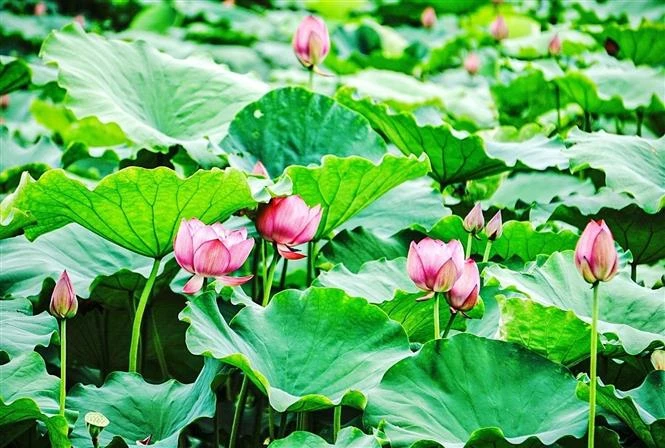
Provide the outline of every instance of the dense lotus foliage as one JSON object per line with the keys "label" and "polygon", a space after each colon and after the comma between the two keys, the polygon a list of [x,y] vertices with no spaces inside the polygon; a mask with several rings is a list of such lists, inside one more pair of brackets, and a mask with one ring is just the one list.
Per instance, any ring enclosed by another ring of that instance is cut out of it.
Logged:
{"label": "dense lotus foliage", "polygon": [[410,448],[443,447],[665,448],[665,4],[659,0],[514,0],[229,0],[0,1],[0,447],[41,447]]}

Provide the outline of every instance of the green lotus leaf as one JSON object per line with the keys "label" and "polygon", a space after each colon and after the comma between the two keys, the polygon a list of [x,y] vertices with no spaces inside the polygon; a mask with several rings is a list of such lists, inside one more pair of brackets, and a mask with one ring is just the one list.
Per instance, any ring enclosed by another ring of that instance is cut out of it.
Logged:
{"label": "green lotus leaf", "polygon": [[593,37],[585,33],[570,29],[553,30],[513,39],[506,39],[501,42],[502,48],[505,54],[509,56],[525,59],[534,59],[542,57],[547,57],[549,53],[549,44],[555,35],[558,35],[561,42],[561,54],[567,56],[579,54],[594,48],[597,44]]}
{"label": "green lotus leaf", "polygon": [[22,299],[0,300],[0,325],[3,329],[0,333],[0,352],[6,353],[10,359],[25,353],[31,352],[38,346],[47,347],[58,335],[58,324],[55,318],[45,311],[33,317],[32,305],[30,301]]}
{"label": "green lotus leaf", "polygon": [[267,86],[251,77],[235,74],[208,60],[198,57],[177,59],[160,52],[143,42],[126,43],[86,33],[78,26],[73,24],[49,35],[42,46],[41,55],[45,62],[57,64],[59,70],[58,83],[67,90],[66,105],[79,119],[95,115],[102,123],[116,123],[130,140],[140,148],[164,151],[170,146],[178,144],[187,147],[207,146],[207,137],[216,142],[224,135],[230,121],[241,108],[267,91]]}
{"label": "green lotus leaf", "polygon": [[[450,339],[427,342],[415,356],[400,361],[387,371],[378,387],[371,394],[364,416],[366,423],[375,427],[381,425],[393,448],[424,446],[443,446],[450,448],[474,446],[479,442],[517,445],[526,442],[549,445],[566,436],[582,437],[586,432],[587,405],[575,396],[576,381],[568,370],[533,353],[518,345],[459,333]],[[547,419],[541,417],[546,413]]]}
{"label": "green lotus leaf", "polygon": [[35,220],[23,211],[15,207],[16,200],[25,186],[31,178],[27,177],[23,177],[19,182],[19,184],[14,192],[4,197],[0,203],[0,240],[12,237],[21,233],[23,228],[29,224],[33,224]]}
{"label": "green lotus leaf", "polygon": [[665,64],[665,43],[661,37],[665,31],[665,26],[661,23],[644,21],[636,28],[630,25],[613,23],[609,23],[604,26],[596,33],[592,32],[601,45],[609,38],[618,44],[619,51],[616,56],[620,59],[630,59],[637,65],[645,64],[656,66]]}
{"label": "green lotus leaf", "polygon": [[8,61],[0,60],[0,95],[4,95],[15,90],[18,90],[28,86],[31,79],[31,72],[29,66],[22,60],[17,59]]}
{"label": "green lotus leaf", "polygon": [[341,429],[338,435],[336,443],[332,444],[328,444],[325,440],[317,435],[311,433],[300,431],[293,432],[286,438],[275,441],[268,446],[271,448],[291,448],[293,447],[306,448],[380,448],[381,446],[378,440],[373,436],[365,434],[357,428],[353,427],[346,427]]}
{"label": "green lotus leaf", "polygon": [[428,156],[432,167],[432,176],[443,186],[472,179],[476,179],[506,171],[518,163],[537,170],[543,170],[549,167],[565,168],[569,165],[565,156],[563,142],[558,138],[549,139],[543,136],[537,136],[523,142],[484,141],[480,136],[459,131],[444,123],[432,124],[421,124],[415,115],[407,112],[396,113],[390,110],[388,105],[375,102],[368,98],[354,99],[350,90],[343,90],[337,95],[341,102],[363,114],[370,122],[405,154],[413,154],[419,156],[424,153]]}
{"label": "green lotus leaf", "polygon": [[[0,368],[0,421],[0,428],[5,435],[5,428],[10,428],[17,423],[22,422],[39,420],[45,423],[51,445],[55,448],[68,448],[72,446],[67,436],[68,432],[68,423],[65,417],[59,415],[59,403],[58,399],[60,379],[47,373],[44,361],[39,354],[32,352],[14,358]],[[67,411],[67,418],[73,418],[72,414]]]}
{"label": "green lotus leaf", "polygon": [[38,44],[54,29],[59,29],[72,21],[72,17],[68,17],[57,14],[46,14],[41,16],[31,15],[18,15],[4,10],[0,12],[0,35],[5,36],[17,36],[29,43],[34,44]]}
{"label": "green lotus leaf", "polygon": [[[304,292],[288,290],[274,296],[266,308],[244,307],[228,325],[220,313],[215,298],[207,294],[196,297],[181,314],[180,319],[190,324],[186,338],[187,346],[192,353],[214,357],[241,369],[261,391],[267,394],[272,407],[278,411],[308,411],[328,408],[341,404],[361,409],[365,407],[367,394],[379,381],[384,372],[397,361],[410,355],[408,340],[401,326],[390,320],[386,314],[363,299],[351,298],[338,289],[312,288]],[[293,325],[294,316],[298,316],[298,325]]]}
{"label": "green lotus leaf", "polygon": [[[216,405],[216,397],[211,386],[220,369],[220,364],[210,358],[194,383],[184,384],[171,380],[161,384],[146,383],[138,373],[113,372],[109,375],[101,388],[91,385],[77,385],[68,392],[67,407],[76,411],[82,416],[90,412],[100,412],[107,417],[110,423],[99,436],[100,446],[105,446],[111,442],[114,437],[120,437],[127,445],[132,446],[138,441],[152,435],[152,446],[165,448],[176,446],[180,432],[197,419],[214,416]],[[93,446],[83,418],[79,418],[71,435],[72,442],[76,447],[89,448]]]}
{"label": "green lotus leaf", "polygon": [[269,92],[259,100],[248,105],[240,111],[231,124],[228,134],[221,144],[222,149],[230,153],[239,155],[244,159],[238,162],[250,171],[253,165],[260,160],[273,177],[280,175],[289,165],[298,165],[319,164],[323,155],[330,154],[342,157],[354,155],[359,155],[374,161],[379,160],[386,152],[385,144],[379,135],[375,133],[363,117],[326,96],[317,94],[305,89],[296,87],[288,87]]}
{"label": "green lotus leaf", "polygon": [[[655,213],[665,207],[665,136],[655,141],[635,136],[626,136],[611,134],[602,131],[595,133],[586,133],[579,131],[575,131],[569,134],[568,142],[572,143],[572,147],[568,149],[571,160],[571,170],[575,172],[588,167],[605,172],[605,184],[614,191],[620,193],[627,193],[635,198],[636,203],[649,213]],[[602,152],[597,150],[603,148]]]}
{"label": "green lotus leaf", "polygon": [[344,158],[333,156],[324,156],[321,166],[291,166],[287,168],[286,173],[293,183],[293,193],[300,195],[309,206],[322,205],[323,215],[317,234],[320,238],[325,236],[395,187],[407,181],[416,179],[426,174],[429,169],[429,163],[423,158],[418,159],[414,156],[400,157],[389,154],[383,157],[379,163],[375,164],[366,159],[355,156]]}
{"label": "green lotus leaf", "polygon": [[[662,391],[665,387],[665,371],[656,370],[649,373],[642,384],[637,388],[623,392],[618,390],[611,384],[605,385],[599,384],[597,390],[597,404],[616,415],[623,420],[649,448],[660,448],[665,440],[665,395]],[[589,380],[586,376],[578,385],[577,392],[581,399],[589,401]]]}
{"label": "green lotus leaf", "polygon": [[658,0],[645,0],[640,2],[588,3],[584,1],[574,0],[569,0],[571,5],[579,15],[579,21],[582,23],[594,23],[608,25],[615,21],[622,23],[628,22],[635,26],[645,19],[652,21],[658,21],[665,18],[665,13],[663,10],[662,3]]}
{"label": "green lotus leaf", "polygon": [[163,167],[152,169],[129,167],[105,177],[92,191],[80,182],[68,177],[62,170],[51,170],[40,178],[37,182],[29,183],[15,203],[16,207],[27,212],[38,222],[24,230],[30,240],[68,224],[74,222],[116,244],[142,255],[159,258],[171,252],[174,237],[181,220],[196,217],[207,223],[224,220],[237,210],[255,205],[245,175],[235,169],[200,171],[185,179],[178,176],[173,170]]}
{"label": "green lotus leaf", "polygon": [[[645,288],[634,283],[626,272],[621,272],[609,283],[599,284],[600,313],[598,327],[603,343],[612,344],[620,344],[626,352],[632,355],[638,354],[652,345],[665,343],[665,321],[657,317],[665,312],[665,304],[661,291]],[[526,300],[532,300],[544,306],[554,306],[564,311],[572,311],[581,323],[589,323],[591,319],[592,291],[576,268],[573,259],[573,251],[553,253],[542,265],[534,264],[526,267],[524,271],[518,272],[495,265],[488,267],[484,272],[484,277],[489,280],[494,279],[502,288],[514,291]],[[528,326],[536,331],[537,322],[520,321],[521,325]],[[562,339],[560,351],[570,347],[572,341]]]}

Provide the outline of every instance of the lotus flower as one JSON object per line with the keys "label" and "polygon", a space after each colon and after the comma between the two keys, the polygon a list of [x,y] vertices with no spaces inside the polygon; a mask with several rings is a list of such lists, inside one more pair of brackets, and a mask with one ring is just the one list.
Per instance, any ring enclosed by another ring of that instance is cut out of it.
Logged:
{"label": "lotus flower", "polygon": [[46,13],[47,9],[47,7],[45,3],[41,1],[34,5],[34,15],[37,16],[42,16]]}
{"label": "lotus flower", "polygon": [[614,240],[611,232],[603,220],[597,222],[592,220],[587,225],[578,241],[575,251],[575,264],[582,275],[587,282],[593,284],[599,281],[608,281],[615,276],[618,271],[618,255],[614,244]]}
{"label": "lotus flower", "polygon": [[421,15],[421,23],[424,28],[431,28],[435,26],[437,19],[436,12],[433,7],[429,6],[424,9]]}
{"label": "lotus flower", "polygon": [[665,370],[665,350],[655,350],[651,355],[650,359],[653,366],[655,370]]}
{"label": "lotus flower", "polygon": [[450,291],[446,294],[447,301],[451,308],[457,311],[465,312],[470,310],[477,304],[480,285],[479,271],[475,261],[471,259],[467,259],[464,263],[462,274],[455,283]]}
{"label": "lotus flower", "polygon": [[281,256],[288,259],[300,259],[306,256],[298,251],[294,247],[311,241],[315,236],[322,217],[322,210],[320,205],[310,208],[297,194],[292,196],[272,198],[269,203],[260,207],[256,221],[257,229],[264,239],[275,243]]}
{"label": "lotus flower", "polygon": [[499,238],[502,234],[502,218],[501,211],[498,211],[491,219],[488,223],[485,229],[485,233],[487,237],[491,242]]}
{"label": "lotus flower", "polygon": [[558,35],[556,33],[550,41],[548,47],[548,51],[550,55],[554,55],[555,56],[560,54],[561,52],[562,47],[562,43]]}
{"label": "lotus flower", "polygon": [[475,235],[479,233],[483,229],[484,225],[484,218],[482,210],[480,203],[476,203],[472,210],[467,214],[463,221],[463,226],[466,231]]}
{"label": "lotus flower", "polygon": [[257,176],[266,178],[270,179],[270,176],[266,168],[262,163],[261,161],[257,161],[252,170],[252,174],[256,175]]}
{"label": "lotus flower", "polygon": [[494,38],[498,41],[500,41],[508,37],[509,31],[505,20],[502,15],[498,15],[495,20],[491,23],[490,28],[490,32]]}
{"label": "lotus flower", "polygon": [[476,74],[479,70],[481,62],[479,56],[475,53],[471,53],[464,59],[464,67],[467,72],[472,76]]}
{"label": "lotus flower", "polygon": [[222,284],[229,286],[238,286],[250,280],[254,276],[235,277],[227,276],[242,266],[254,246],[254,240],[248,237],[246,228],[231,231],[226,229],[219,223],[207,225],[195,218],[182,221],[174,242],[175,259],[181,267],[194,275],[186,284],[183,293],[192,294],[197,292],[202,288],[205,277],[213,277]]}
{"label": "lotus flower", "polygon": [[442,241],[429,238],[425,238],[418,243],[412,242],[409,249],[407,260],[408,275],[418,288],[425,291],[434,292],[445,292],[450,290],[461,275],[464,265],[464,258],[462,245],[459,241],[453,240],[446,244]]}
{"label": "lotus flower", "polygon": [[321,19],[310,15],[303,19],[297,29],[292,41],[293,48],[296,55],[301,64],[307,68],[312,68],[320,64],[326,57],[330,49],[330,40],[327,28],[325,22]]}
{"label": "lotus flower", "polygon": [[0,96],[0,108],[4,109],[8,108],[10,103],[10,99],[9,94],[5,94]]}
{"label": "lotus flower", "polygon": [[69,277],[65,269],[56,283],[55,287],[51,296],[50,305],[50,313],[60,319],[68,319],[74,317],[77,312],[78,306],[78,301]]}

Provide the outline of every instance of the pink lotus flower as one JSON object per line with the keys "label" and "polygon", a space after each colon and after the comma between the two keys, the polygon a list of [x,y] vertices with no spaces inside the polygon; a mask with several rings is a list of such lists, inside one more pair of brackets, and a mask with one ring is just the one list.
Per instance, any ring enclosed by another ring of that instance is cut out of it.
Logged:
{"label": "pink lotus flower", "polygon": [[599,281],[608,281],[615,276],[618,271],[618,255],[614,244],[614,240],[611,232],[603,220],[597,222],[593,220],[589,222],[578,241],[575,251],[575,264],[582,275],[587,282],[593,284]]}
{"label": "pink lotus flower", "polygon": [[429,6],[423,10],[421,16],[421,23],[424,28],[431,28],[435,26],[437,19],[436,12],[433,7]]}
{"label": "pink lotus flower", "polygon": [[175,259],[181,267],[194,275],[186,284],[182,292],[188,294],[197,293],[203,286],[204,278],[213,277],[222,284],[229,286],[238,286],[250,280],[254,276],[235,277],[227,276],[243,265],[254,245],[254,238],[247,239],[247,230],[244,228],[232,231],[227,230],[219,223],[208,225],[195,218],[188,220],[183,219],[174,242]]}
{"label": "pink lotus flower", "polygon": [[508,37],[509,31],[505,20],[502,15],[498,15],[495,20],[491,23],[490,28],[490,32],[493,37],[498,41],[500,41]]}
{"label": "pink lotus flower", "polygon": [[257,161],[252,170],[252,174],[262,177],[270,179],[270,176],[266,168],[262,163],[261,161]]}
{"label": "pink lotus flower", "polygon": [[472,210],[467,214],[463,221],[463,226],[466,231],[475,235],[479,233],[483,229],[484,225],[484,218],[482,210],[480,203],[476,203]]}
{"label": "pink lotus flower", "polygon": [[477,304],[480,285],[480,281],[478,268],[475,262],[471,259],[467,259],[464,263],[462,274],[455,283],[450,291],[446,294],[447,301],[451,308],[457,311],[465,312],[470,310]]}
{"label": "pink lotus flower", "polygon": [[0,108],[5,109],[6,109],[9,107],[10,103],[10,99],[9,94],[5,94],[0,96]]}
{"label": "pink lotus flower", "polygon": [[50,305],[50,313],[60,319],[66,319],[74,317],[78,309],[78,301],[69,277],[65,269],[56,283],[55,287],[51,296]]}
{"label": "pink lotus flower", "polygon": [[488,223],[485,229],[485,234],[490,241],[493,241],[499,238],[502,234],[503,227],[502,224],[502,217],[500,209],[491,219]]}
{"label": "pink lotus flower", "polygon": [[464,264],[463,248],[459,241],[453,240],[447,243],[426,237],[418,243],[412,242],[409,249],[407,260],[407,269],[409,277],[421,290],[433,292],[445,292],[450,290],[461,275]]}
{"label": "pink lotus flower", "polygon": [[34,15],[37,16],[42,16],[46,13],[47,9],[47,7],[45,3],[40,1],[36,5],[35,3],[34,11]]}
{"label": "pink lotus flower", "polygon": [[479,56],[475,53],[471,53],[464,59],[464,67],[467,72],[472,76],[476,74],[479,70],[481,62]]}
{"label": "pink lotus flower", "polygon": [[559,37],[556,33],[550,41],[548,47],[548,51],[550,55],[558,55],[561,53],[562,45],[561,39]]}
{"label": "pink lotus flower", "polygon": [[256,221],[256,228],[265,240],[275,242],[281,256],[288,259],[300,259],[306,256],[292,247],[311,241],[316,234],[322,217],[322,210],[320,205],[310,208],[297,194],[292,196],[272,198],[269,203],[260,207]]}
{"label": "pink lotus flower", "polygon": [[292,41],[292,45],[295,53],[301,64],[307,68],[311,68],[318,65],[325,59],[329,52],[330,48],[330,40],[327,28],[325,22],[321,19],[310,15],[303,19],[297,29]]}

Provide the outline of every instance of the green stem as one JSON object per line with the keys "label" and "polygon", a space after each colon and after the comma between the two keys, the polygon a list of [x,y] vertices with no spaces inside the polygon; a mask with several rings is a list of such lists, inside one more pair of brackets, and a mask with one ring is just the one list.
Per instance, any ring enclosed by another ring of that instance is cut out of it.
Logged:
{"label": "green stem", "polygon": [[642,136],[642,127],[644,115],[643,111],[639,108],[636,113],[637,117],[637,128],[636,132],[637,136]]}
{"label": "green stem", "polygon": [[637,263],[633,262],[631,264],[631,279],[634,281],[632,282],[637,282]]}
{"label": "green stem", "polygon": [[304,418],[304,413],[302,412],[298,412],[296,418],[296,431],[302,431],[304,426],[303,422]]}
{"label": "green stem", "polygon": [[155,321],[154,312],[153,314],[154,309],[151,309],[150,316],[150,325],[153,338],[153,345],[157,359],[163,379],[166,380],[168,379],[170,375],[168,369],[168,367],[160,337],[158,331],[157,325]]}
{"label": "green stem", "polygon": [[161,259],[155,259],[150,273],[140,297],[133,324],[129,356],[129,372],[137,372],[137,364],[139,343],[141,332],[141,326],[143,317],[151,291],[155,282]]}
{"label": "green stem", "polygon": [[[266,273],[265,260],[264,256],[264,291],[262,303],[263,307],[267,306],[270,300],[270,295],[276,267],[279,260],[279,253],[275,244],[274,253],[269,267]],[[264,253],[265,256],[265,250]]]}
{"label": "green stem", "polygon": [[556,107],[557,109],[557,131],[561,133],[561,109],[560,90],[559,86],[555,82]]}
{"label": "green stem", "polygon": [[[262,239],[260,245],[261,245],[260,250],[254,252],[252,256],[252,272],[258,274],[259,268],[260,258],[263,252],[263,245],[266,243]],[[259,290],[260,286],[259,283],[260,277],[259,275],[255,275],[252,280],[251,289],[252,296],[251,296],[254,301],[257,301],[259,296]]]}
{"label": "green stem", "polygon": [[269,437],[271,442],[276,439],[275,438],[274,415],[272,406],[268,402],[268,409]]}
{"label": "green stem", "polygon": [[313,66],[309,68],[308,87],[310,91],[313,91],[314,75],[314,68]]}
{"label": "green stem", "polygon": [[243,379],[234,414],[228,448],[235,448],[243,412],[246,402],[248,389],[248,385],[249,381],[247,376],[243,374]]}
{"label": "green stem", "polygon": [[60,364],[61,362],[60,389],[59,403],[60,405],[59,412],[63,417],[65,414],[66,384],[66,319],[62,319],[60,322],[61,355]]}
{"label": "green stem", "polygon": [[471,253],[472,243],[473,235],[474,234],[470,233],[468,235],[465,253],[465,258],[467,259],[470,257]]}
{"label": "green stem", "polygon": [[221,442],[220,438],[221,426],[221,386],[216,392],[216,404],[214,426],[214,432],[215,430],[214,439],[215,448],[219,447]]}
{"label": "green stem", "polygon": [[288,259],[284,257],[282,272],[281,271],[280,282],[280,290],[282,290],[285,288],[287,275],[288,267]]}
{"label": "green stem", "polygon": [[441,339],[440,326],[440,317],[439,313],[440,299],[440,293],[435,293],[435,298],[433,314],[434,330],[434,339]]}
{"label": "green stem", "polygon": [[308,256],[307,270],[306,285],[311,286],[315,273],[316,244],[313,240],[308,243],[308,251],[307,258]]}
{"label": "green stem", "polygon": [[334,407],[333,435],[333,443],[336,443],[339,432],[341,428],[341,422],[342,406],[340,403],[340,405]]}
{"label": "green stem", "polygon": [[492,240],[488,240],[487,242],[483,256],[482,262],[484,263],[488,262],[490,254],[492,244]]}
{"label": "green stem", "polygon": [[598,338],[597,331],[597,327],[599,310],[598,289],[598,281],[593,286],[593,306],[592,317],[591,340],[590,390],[589,394],[590,412],[589,410],[588,441],[588,448],[594,448],[595,424],[596,393],[597,359],[597,342]]}
{"label": "green stem", "polygon": [[585,131],[587,132],[591,132],[591,119],[590,112],[589,112],[585,110],[584,113],[584,123]]}
{"label": "green stem", "polygon": [[279,438],[284,438],[285,434],[286,434],[287,418],[288,416],[286,411],[281,413],[280,417],[280,421]]}
{"label": "green stem", "polygon": [[442,338],[445,339],[449,333],[452,326],[457,315],[457,313],[455,313],[451,312],[451,315],[449,319],[443,334]]}

